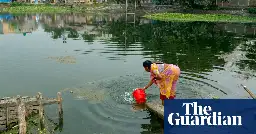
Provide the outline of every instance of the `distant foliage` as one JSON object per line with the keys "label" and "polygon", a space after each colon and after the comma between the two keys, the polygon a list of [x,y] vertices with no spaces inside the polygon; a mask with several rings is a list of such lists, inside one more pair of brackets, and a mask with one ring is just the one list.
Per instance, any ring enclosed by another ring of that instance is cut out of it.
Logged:
{"label": "distant foliage", "polygon": [[249,13],[256,14],[256,8],[249,8],[247,9]]}
{"label": "distant foliage", "polygon": [[196,8],[203,9],[208,8],[206,9],[211,8],[209,9],[215,8],[217,7],[216,2],[216,0],[180,0],[179,3],[181,5],[185,7],[192,8]]}
{"label": "distant foliage", "polygon": [[27,3],[17,2],[13,2],[9,5],[12,7],[20,7],[33,6],[50,6],[52,5],[48,3],[40,5],[41,4],[33,4]]}
{"label": "distant foliage", "polygon": [[29,4],[20,2],[13,2],[9,5],[12,7],[21,6],[29,6]]}

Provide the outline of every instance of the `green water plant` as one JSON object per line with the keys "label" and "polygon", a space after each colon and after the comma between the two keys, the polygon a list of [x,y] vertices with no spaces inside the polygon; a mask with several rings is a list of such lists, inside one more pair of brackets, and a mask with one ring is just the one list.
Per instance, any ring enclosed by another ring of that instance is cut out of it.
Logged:
{"label": "green water plant", "polygon": [[74,13],[86,12],[91,11],[105,9],[102,7],[108,6],[104,4],[97,4],[78,6],[64,6],[48,4],[37,4],[23,3],[19,3],[15,2],[11,4],[10,5],[5,7],[0,10],[0,14],[1,12],[4,13],[65,13],[76,12]]}
{"label": "green water plant", "polygon": [[239,16],[235,15],[223,14],[193,14],[175,13],[157,13],[155,14],[149,14],[144,16],[144,17],[155,20],[166,21],[176,21],[187,22],[198,21],[215,22],[236,22],[247,23],[256,22],[256,17]]}
{"label": "green water plant", "polygon": [[25,4],[27,5],[23,4],[12,4],[14,5],[10,5],[10,7],[3,8],[1,12],[16,13],[60,13],[71,12],[72,9],[67,7],[63,7],[50,5],[45,5],[41,4],[39,5]]}

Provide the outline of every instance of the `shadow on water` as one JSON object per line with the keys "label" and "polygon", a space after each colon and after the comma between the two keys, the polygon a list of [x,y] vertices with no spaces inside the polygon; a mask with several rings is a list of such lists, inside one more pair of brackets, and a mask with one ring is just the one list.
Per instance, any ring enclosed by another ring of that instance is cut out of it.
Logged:
{"label": "shadow on water", "polygon": [[[136,17],[135,24],[125,23],[125,16],[117,14],[104,16],[78,14],[42,14],[36,15],[15,16],[11,19],[0,22],[0,33],[5,35],[9,34],[29,32],[36,33],[38,29],[47,34],[51,39],[65,43],[62,47],[69,49],[78,57],[85,61],[87,57],[94,56],[99,56],[110,61],[118,62],[120,66],[124,64],[133,67],[129,64],[126,64],[126,59],[133,56],[137,59],[142,59],[140,63],[134,62],[132,64],[139,64],[145,59],[158,60],[179,65],[182,71],[181,77],[177,86],[177,98],[212,98],[213,96],[224,97],[230,95],[234,92],[241,92],[237,87],[231,86],[229,82],[221,83],[226,79],[232,79],[229,81],[234,83],[231,76],[227,76],[227,74],[236,73],[244,77],[251,77],[255,78],[255,69],[256,49],[254,40],[255,34],[256,24],[213,23],[205,22],[164,22],[148,20],[140,17]],[[64,89],[63,92],[67,93],[77,99],[72,106],[72,110],[68,109],[77,115],[81,115],[89,123],[90,130],[82,128],[84,121],[78,131],[85,132],[101,132],[97,126],[106,132],[113,133],[161,133],[162,129],[161,122],[151,113],[147,111],[138,111],[134,112],[132,109],[133,99],[131,95],[132,89],[143,86],[148,82],[149,74],[141,75],[128,71],[133,70],[140,70],[136,69],[124,70],[131,74],[118,77],[111,77]],[[156,87],[152,87],[147,91],[149,100],[159,99],[159,92]],[[72,48],[77,44],[82,44],[82,47]],[[78,120],[80,117],[73,117]],[[36,21],[35,17],[40,18]],[[82,68],[86,68],[82,64]],[[28,36],[23,38],[29,38]]]}
{"label": "shadow on water", "polygon": [[163,120],[159,118],[152,112],[148,111],[149,115],[149,116],[150,117],[146,118],[150,120],[150,123],[148,124],[141,124],[141,127],[145,130],[140,133],[142,134],[149,134],[153,133],[158,134],[164,134],[163,130],[164,128],[164,124]]}

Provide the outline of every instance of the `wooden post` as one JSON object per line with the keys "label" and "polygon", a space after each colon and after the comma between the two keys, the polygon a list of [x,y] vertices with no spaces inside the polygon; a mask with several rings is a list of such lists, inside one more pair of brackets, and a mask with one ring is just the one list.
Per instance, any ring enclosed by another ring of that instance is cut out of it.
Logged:
{"label": "wooden post", "polygon": [[8,104],[7,102],[6,107],[6,128],[8,128],[9,122],[9,109],[7,104]]}
{"label": "wooden post", "polygon": [[126,7],[126,17],[127,15],[128,4],[128,0],[126,0],[126,5],[125,3]]}
{"label": "wooden post", "polygon": [[40,129],[43,130],[45,128],[44,123],[45,125],[44,120],[44,111],[42,101],[42,95],[39,91],[38,93],[37,97],[37,101],[39,105],[39,113],[40,125]]}
{"label": "wooden post", "polygon": [[25,113],[26,115],[25,105],[23,101],[22,101],[20,96],[17,96],[18,111],[19,126],[19,134],[26,134],[26,124]]}
{"label": "wooden post", "polygon": [[[136,3],[137,4],[136,2],[138,1],[135,0],[135,4],[134,2],[135,6],[135,11],[136,9],[136,5],[137,7]],[[140,1],[141,0],[139,0],[139,1]]]}
{"label": "wooden post", "polygon": [[62,103],[62,99],[61,92],[58,92],[57,95],[58,106],[59,120],[59,130],[62,131],[63,127],[63,112]]}
{"label": "wooden post", "polygon": [[61,92],[58,92],[57,95],[57,99],[59,106],[58,104],[58,109],[59,113],[63,113],[62,104],[62,99]]}

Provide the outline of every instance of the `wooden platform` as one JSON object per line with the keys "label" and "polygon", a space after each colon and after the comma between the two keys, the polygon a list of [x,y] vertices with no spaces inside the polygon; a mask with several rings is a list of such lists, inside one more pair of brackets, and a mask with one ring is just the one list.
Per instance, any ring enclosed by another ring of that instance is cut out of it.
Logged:
{"label": "wooden platform", "polygon": [[[7,97],[0,99],[0,132],[3,131],[10,129],[11,125],[14,124],[18,124],[19,126],[19,134],[25,134],[27,125],[26,122],[26,117],[33,113],[39,114],[40,120],[44,120],[43,118],[44,110],[43,106],[45,105],[57,103],[58,104],[59,104],[58,110],[59,108],[59,114],[62,114],[63,110],[62,109],[62,99],[61,94],[59,91],[57,94],[57,98],[43,98],[41,93],[38,93],[38,95],[34,97],[30,97],[26,96],[22,97],[21,96],[13,97]],[[40,124],[43,125],[43,124],[44,123]]]}
{"label": "wooden platform", "polygon": [[161,119],[164,119],[164,106],[162,105],[160,100],[154,100],[156,101],[148,102],[146,104],[147,109],[158,115]]}

